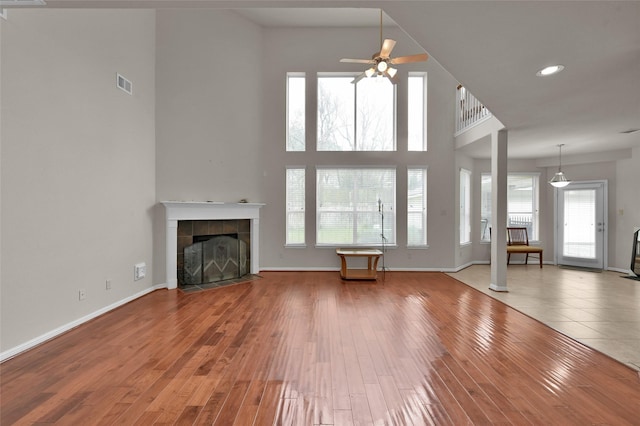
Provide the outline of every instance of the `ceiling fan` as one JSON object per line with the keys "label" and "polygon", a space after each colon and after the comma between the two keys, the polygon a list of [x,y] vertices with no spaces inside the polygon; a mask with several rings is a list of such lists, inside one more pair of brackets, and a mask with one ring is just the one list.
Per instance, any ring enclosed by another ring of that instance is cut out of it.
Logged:
{"label": "ceiling fan", "polygon": [[372,66],[366,70],[355,78],[352,83],[356,83],[365,77],[381,76],[386,77],[394,84],[396,83],[395,76],[398,70],[391,65],[395,65],[416,62],[426,61],[428,57],[426,53],[394,58],[389,57],[397,41],[390,39],[383,39],[382,34],[382,8],[380,11],[380,43],[381,47],[379,52],[373,54],[371,59],[356,59],[344,58],[339,61],[343,63],[356,63],[369,64]]}

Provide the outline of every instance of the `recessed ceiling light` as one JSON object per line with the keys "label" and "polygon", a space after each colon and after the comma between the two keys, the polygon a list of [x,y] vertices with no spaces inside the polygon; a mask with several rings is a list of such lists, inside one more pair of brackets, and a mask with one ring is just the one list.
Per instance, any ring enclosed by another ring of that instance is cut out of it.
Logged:
{"label": "recessed ceiling light", "polygon": [[557,64],[559,65],[555,65],[549,66],[540,70],[535,74],[538,76],[547,76],[552,75],[558,73],[564,69],[564,67],[565,66]]}

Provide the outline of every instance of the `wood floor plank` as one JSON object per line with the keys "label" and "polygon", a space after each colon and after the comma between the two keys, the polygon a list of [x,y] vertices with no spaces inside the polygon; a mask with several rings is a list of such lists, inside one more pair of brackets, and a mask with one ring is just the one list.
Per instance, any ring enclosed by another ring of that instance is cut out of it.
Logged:
{"label": "wood floor plank", "polygon": [[253,424],[257,426],[275,424],[276,419],[279,418],[279,413],[282,406],[282,382],[275,380],[269,380],[266,384],[255,419]]}
{"label": "wood floor plank", "polygon": [[635,425],[640,417],[640,378],[637,372],[561,334],[442,273],[387,272],[384,282],[343,282],[335,272],[264,272],[259,280],[192,294],[163,290],[153,292],[1,364],[0,425],[48,423],[109,425],[115,424],[244,425],[371,425],[558,424],[567,425],[596,424]]}

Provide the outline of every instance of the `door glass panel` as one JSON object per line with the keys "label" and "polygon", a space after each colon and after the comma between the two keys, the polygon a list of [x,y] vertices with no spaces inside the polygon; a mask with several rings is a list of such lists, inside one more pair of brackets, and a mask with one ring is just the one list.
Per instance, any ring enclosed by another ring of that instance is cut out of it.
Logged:
{"label": "door glass panel", "polygon": [[596,255],[596,219],[595,215],[596,209],[596,191],[591,189],[585,190],[564,190],[564,231],[563,256],[590,259],[595,259]]}

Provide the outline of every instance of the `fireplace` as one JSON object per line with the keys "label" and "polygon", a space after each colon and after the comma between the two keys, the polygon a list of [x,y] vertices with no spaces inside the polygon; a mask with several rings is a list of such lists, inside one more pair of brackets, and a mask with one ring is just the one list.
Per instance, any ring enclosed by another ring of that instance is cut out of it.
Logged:
{"label": "fireplace", "polygon": [[[246,245],[247,261],[247,273],[259,274],[259,210],[265,204],[259,203],[189,202],[172,201],[161,202],[165,206],[166,218],[166,272],[167,288],[172,289],[178,288],[178,265],[184,266],[184,247],[193,244],[193,235],[215,235],[238,234],[238,240],[244,241]],[[191,226],[193,231],[188,237],[183,232]]]}

